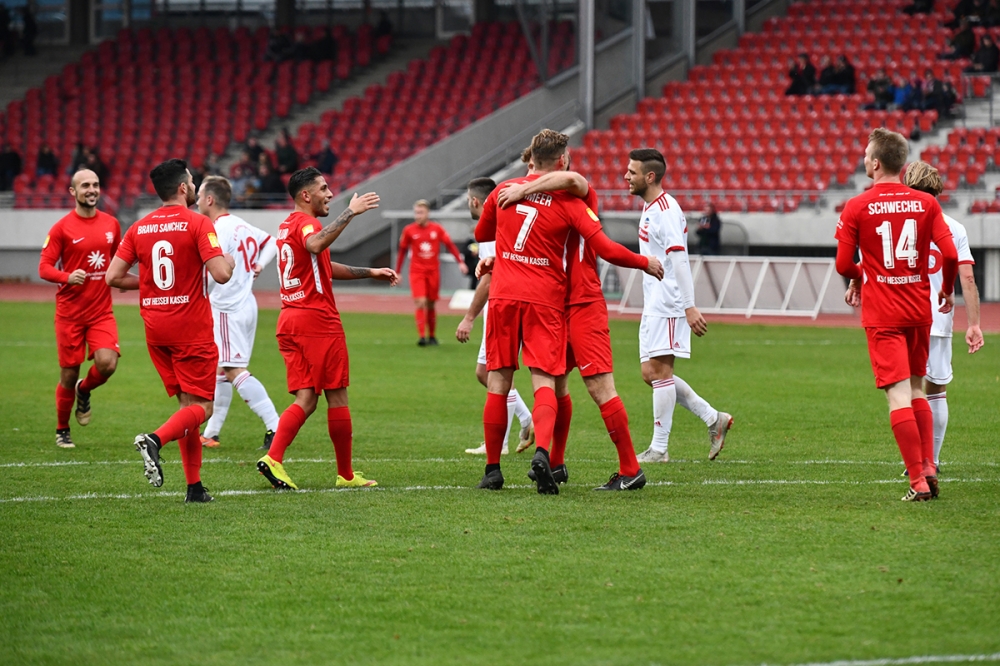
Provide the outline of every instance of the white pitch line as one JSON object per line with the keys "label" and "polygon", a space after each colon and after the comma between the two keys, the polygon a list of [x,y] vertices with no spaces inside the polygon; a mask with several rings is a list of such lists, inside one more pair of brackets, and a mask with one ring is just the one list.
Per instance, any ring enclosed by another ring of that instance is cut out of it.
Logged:
{"label": "white pitch line", "polygon": [[[781,479],[765,479],[763,480],[706,480],[691,482],[659,481],[646,483],[647,487],[686,486],[711,485],[715,486],[818,485],[824,486],[845,485],[855,486],[893,484],[904,484],[905,481],[898,479],[885,479],[869,481],[809,480]],[[278,493],[283,494],[299,494],[345,492],[409,492],[432,491],[462,491],[479,490],[471,485],[415,485],[399,487],[385,486],[361,489],[345,488],[307,489],[277,491],[272,489],[223,490],[213,493],[217,496],[261,495]],[[181,496],[179,492],[162,491],[153,493],[117,494],[86,493],[61,497],[47,496],[27,496],[0,498],[0,504],[40,502],[67,500],[111,499],[139,499]],[[941,479],[941,483],[999,483],[1000,479],[966,478]],[[533,489],[535,485],[505,484],[505,489]],[[572,487],[591,487],[587,484],[567,484]]]}
{"label": "white pitch line", "polygon": [[[992,662],[1000,662],[1000,652],[990,654],[970,655],[915,656],[904,658],[888,658],[868,660],[843,660],[827,662],[813,662],[805,664],[798,664],[793,666],[902,666],[912,664],[957,663]],[[768,664],[762,664],[762,666],[768,666]]]}

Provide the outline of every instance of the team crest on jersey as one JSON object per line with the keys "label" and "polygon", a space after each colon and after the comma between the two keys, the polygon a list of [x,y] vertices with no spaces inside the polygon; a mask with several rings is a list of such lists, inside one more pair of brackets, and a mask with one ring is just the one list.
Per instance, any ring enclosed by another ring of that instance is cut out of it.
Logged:
{"label": "team crest on jersey", "polygon": [[308,224],[302,228],[302,234],[304,237],[307,236],[313,232],[314,228],[312,224]]}
{"label": "team crest on jersey", "polygon": [[50,239],[50,237],[51,236],[47,235],[43,243],[43,249],[47,247],[49,243]]}
{"label": "team crest on jersey", "polygon": [[210,245],[214,248],[218,248],[220,247],[218,239],[216,234],[210,231],[207,235]]}
{"label": "team crest on jersey", "polygon": [[587,210],[588,215],[592,218],[592,220],[599,222],[600,221],[598,216],[592,209],[588,207]]}
{"label": "team crest on jersey", "polygon": [[432,240],[436,240],[437,239],[437,235],[436,232],[432,231],[430,235],[430,237]]}
{"label": "team crest on jersey", "polygon": [[109,244],[113,243],[114,235],[113,233],[109,231],[110,232],[106,232],[106,239]]}

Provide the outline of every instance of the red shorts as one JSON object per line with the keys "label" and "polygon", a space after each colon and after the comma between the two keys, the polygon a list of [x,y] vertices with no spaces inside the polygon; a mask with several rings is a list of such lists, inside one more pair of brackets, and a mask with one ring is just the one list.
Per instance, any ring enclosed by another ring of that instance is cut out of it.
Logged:
{"label": "red shorts", "polygon": [[558,377],[566,372],[566,337],[565,314],[559,309],[531,303],[500,299],[490,299],[487,323],[487,369],[518,368],[518,351],[522,352],[524,365]]}
{"label": "red shorts", "polygon": [[566,373],[575,367],[579,368],[581,376],[587,377],[613,372],[613,362],[606,304],[603,300],[568,306],[566,311],[567,333]]}
{"label": "red shorts", "polygon": [[914,376],[922,377],[926,372],[930,342],[930,326],[917,326],[915,327],[889,328],[870,327],[865,329],[868,341],[869,353],[877,387],[881,389]]}
{"label": "red shorts", "polygon": [[409,275],[410,287],[413,298],[425,298],[431,301],[436,301],[439,299],[440,271],[411,271]]}
{"label": "red shorts", "polygon": [[[95,350],[108,348],[120,355],[116,322],[112,314],[108,313],[105,317],[89,324],[80,324],[69,321],[56,319],[55,327],[59,364],[62,368],[76,367],[82,364],[84,360],[93,360]],[[85,347],[90,350],[85,355]]]}
{"label": "red shorts", "polygon": [[206,343],[164,346],[147,345],[151,360],[159,374],[169,396],[174,396],[181,392],[187,393],[210,401],[214,399],[219,353],[214,341]]}
{"label": "red shorts", "polygon": [[302,389],[311,388],[320,393],[326,390],[346,388],[349,384],[349,363],[345,337],[334,335],[323,337],[308,337],[299,335],[277,334],[279,350],[286,365],[288,391],[293,394]]}

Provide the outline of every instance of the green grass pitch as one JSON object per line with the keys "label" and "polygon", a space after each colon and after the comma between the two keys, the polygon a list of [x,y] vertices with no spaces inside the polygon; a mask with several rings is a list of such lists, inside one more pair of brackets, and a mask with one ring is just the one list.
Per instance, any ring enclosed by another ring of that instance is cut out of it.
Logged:
{"label": "green grass pitch", "polygon": [[[344,315],[351,358],[355,467],[381,483],[377,490],[334,491],[336,470],[322,410],[308,420],[286,457],[286,469],[305,492],[275,493],[253,467],[264,428],[246,407],[234,401],[218,450],[206,451],[203,479],[217,499],[212,505],[183,505],[184,481],[175,444],[167,448],[163,489],[148,486],[131,438],[160,424],[174,410],[149,360],[137,308],[117,308],[123,354],[117,375],[93,396],[93,422],[73,429],[75,451],[54,447],[54,388],[58,375],[50,304],[0,304],[0,581],[0,662],[21,664],[546,663],[782,664],[1000,652],[1000,370],[996,361],[1000,338],[990,335],[983,351],[970,358],[956,337],[955,381],[949,389],[951,420],[943,456],[941,500],[915,506],[898,501],[906,490],[882,395],[874,388],[862,330],[713,325],[677,372],[714,405],[735,414],[735,426],[719,461],[708,462],[705,426],[680,407],[675,415],[669,463],[645,467],[651,484],[638,493],[593,493],[615,469],[615,457],[598,412],[575,374],[572,383],[575,411],[567,458],[572,482],[556,497],[539,497],[527,481],[528,455],[503,459],[508,488],[496,493],[476,491],[484,460],[462,453],[481,441],[484,392],[473,377],[477,346],[454,343],[455,317],[441,317],[440,348],[418,349],[410,316]],[[639,377],[636,322],[612,322],[617,382],[640,451],[651,436],[651,393]],[[277,312],[262,310],[252,368],[281,410],[291,402],[273,334]]]}

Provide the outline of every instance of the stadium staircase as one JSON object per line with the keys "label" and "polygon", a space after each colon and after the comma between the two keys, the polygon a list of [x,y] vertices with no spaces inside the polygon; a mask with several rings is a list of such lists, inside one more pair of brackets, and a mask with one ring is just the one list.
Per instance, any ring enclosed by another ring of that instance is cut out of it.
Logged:
{"label": "stadium staircase", "polygon": [[[21,152],[25,171],[14,181],[15,207],[67,207],[70,203],[61,182],[50,176],[34,177],[38,150],[43,142],[51,145],[64,169],[78,142],[95,147],[111,173],[103,193],[112,205],[154,192],[146,174],[158,162],[170,156],[185,156],[195,167],[203,164],[210,153],[223,154],[233,142],[243,143],[251,131],[265,131],[274,119],[287,118],[295,105],[307,105],[315,94],[327,91],[390,50],[391,39],[376,39],[371,26],[362,26],[356,35],[337,25],[333,29],[339,48],[336,60],[273,63],[265,60],[270,30],[188,28],[121,31],[117,38],[83,54],[79,62],[65,65],[60,74],[47,77],[42,87],[29,89],[24,99],[11,102],[0,116],[0,135]],[[309,32],[307,39],[319,39],[323,27]],[[210,60],[212,71],[201,63]]]}

